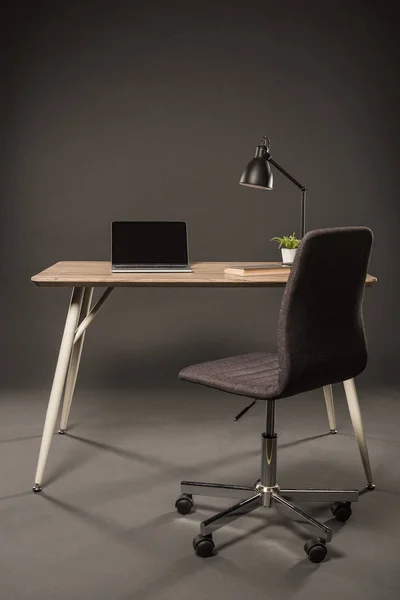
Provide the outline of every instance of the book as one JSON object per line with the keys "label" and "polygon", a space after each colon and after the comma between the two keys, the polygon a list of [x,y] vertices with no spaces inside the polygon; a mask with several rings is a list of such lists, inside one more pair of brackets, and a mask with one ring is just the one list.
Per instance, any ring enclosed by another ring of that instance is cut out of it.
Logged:
{"label": "book", "polygon": [[234,266],[234,265],[225,267],[224,272],[228,275],[242,276],[243,277],[249,276],[272,275],[279,275],[288,274],[291,268],[280,263],[274,262],[272,263],[267,263],[256,265],[242,265]]}

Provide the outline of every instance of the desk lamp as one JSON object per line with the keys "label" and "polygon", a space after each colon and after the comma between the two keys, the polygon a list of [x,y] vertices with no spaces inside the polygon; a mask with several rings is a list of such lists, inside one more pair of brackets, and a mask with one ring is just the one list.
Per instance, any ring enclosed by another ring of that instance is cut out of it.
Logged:
{"label": "desk lamp", "polygon": [[273,174],[270,165],[272,165],[276,168],[301,190],[301,211],[300,234],[301,239],[305,233],[305,222],[306,198],[307,188],[301,184],[277,163],[271,158],[270,151],[270,141],[268,137],[264,136],[260,145],[257,145],[255,157],[249,162],[240,179],[240,184],[246,186],[260,189],[273,190]]}

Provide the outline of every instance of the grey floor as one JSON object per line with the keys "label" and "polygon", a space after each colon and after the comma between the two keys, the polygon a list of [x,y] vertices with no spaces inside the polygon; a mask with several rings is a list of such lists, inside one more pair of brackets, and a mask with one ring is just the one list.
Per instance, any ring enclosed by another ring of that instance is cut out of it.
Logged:
{"label": "grey floor", "polygon": [[[394,599],[400,597],[400,461],[400,393],[394,389],[359,388],[377,490],[361,497],[348,524],[334,522],[328,506],[307,506],[315,517],[331,524],[335,532],[327,560],[319,565],[310,564],[302,550],[306,536],[272,510],[259,511],[214,534],[218,555],[204,560],[193,555],[192,538],[198,533],[199,522],[231,501],[199,497],[195,514],[180,516],[173,510],[181,479],[190,479],[251,484],[259,477],[259,435],[265,422],[262,403],[236,424],[231,419],[246,403],[242,399],[183,383],[166,391],[155,387],[128,392],[98,392],[77,390],[71,417],[70,436],[55,436],[46,473],[46,487],[40,496],[30,492],[47,400],[46,392],[31,394],[1,393],[0,456],[0,597],[9,600],[68,600],[203,599],[286,598]],[[326,436],[327,422],[322,392],[309,393],[291,400],[278,401],[277,428],[279,435],[278,473],[281,486],[363,487],[364,478],[341,387],[335,385],[335,394],[339,435]]]}

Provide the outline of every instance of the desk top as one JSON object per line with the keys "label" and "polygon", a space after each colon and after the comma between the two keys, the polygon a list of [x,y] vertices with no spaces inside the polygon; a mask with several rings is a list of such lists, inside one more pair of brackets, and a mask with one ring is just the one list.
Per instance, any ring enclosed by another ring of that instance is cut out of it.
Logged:
{"label": "desk top", "polygon": [[[111,263],[107,261],[61,261],[32,277],[32,281],[38,286],[69,287],[142,287],[150,286],[171,287],[179,286],[206,287],[284,287],[288,278],[288,269],[282,269],[283,273],[243,277],[228,275],[224,273],[224,267],[232,265],[255,265],[261,263],[249,262],[199,262],[191,263],[193,273],[111,273]],[[375,277],[367,274],[366,285],[371,285],[377,281]]]}

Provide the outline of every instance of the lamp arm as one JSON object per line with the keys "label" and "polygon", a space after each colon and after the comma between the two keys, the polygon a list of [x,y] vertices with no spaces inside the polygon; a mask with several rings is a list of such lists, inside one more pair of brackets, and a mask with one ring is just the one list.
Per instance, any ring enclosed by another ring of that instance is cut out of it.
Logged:
{"label": "lamp arm", "polygon": [[303,191],[307,191],[307,188],[301,184],[284,169],[277,163],[271,158],[270,157],[266,159],[293,183],[299,188]]}
{"label": "lamp arm", "polygon": [[306,204],[307,188],[301,184],[294,178],[284,169],[270,157],[267,157],[267,160],[284,175],[301,190],[301,211],[300,234],[300,238],[304,237],[305,233],[305,224]]}

